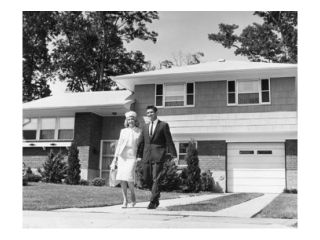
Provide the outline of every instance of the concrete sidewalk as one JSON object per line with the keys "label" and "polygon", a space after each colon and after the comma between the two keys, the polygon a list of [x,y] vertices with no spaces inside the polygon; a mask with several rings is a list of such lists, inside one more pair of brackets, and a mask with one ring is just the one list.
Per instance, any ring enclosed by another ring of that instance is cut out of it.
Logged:
{"label": "concrete sidewalk", "polygon": [[232,193],[226,194],[211,194],[196,196],[188,197],[184,197],[176,199],[168,199],[160,201],[160,205],[157,209],[153,210],[147,209],[149,202],[143,202],[137,203],[133,209],[129,207],[124,209],[119,205],[109,206],[105,207],[87,208],[78,208],[60,209],[54,211],[63,212],[93,212],[108,213],[131,214],[154,214],[159,215],[163,214],[167,215],[196,216],[208,216],[227,217],[250,218],[263,209],[267,205],[275,198],[280,194],[265,194],[261,196],[234,206],[219,211],[213,212],[189,211],[167,211],[166,207],[178,205],[185,205],[204,201],[227,195],[231,195]]}
{"label": "concrete sidewalk", "polygon": [[109,228],[199,228],[268,228],[291,227],[297,223],[297,219],[279,219],[251,218],[273,200],[279,194],[265,194],[262,196],[240,204],[215,212],[187,211],[167,211],[165,207],[172,206],[189,204],[208,200],[229,194],[209,194],[197,196],[161,200],[160,205],[157,209],[151,210],[147,210],[148,202],[143,202],[137,203],[135,207],[122,209],[121,205],[117,205],[105,207],[87,208],[76,208],[62,209],[51,211],[23,211],[23,226],[27,228],[42,227],[46,227],[63,228],[67,227],[76,228],[98,227]]}

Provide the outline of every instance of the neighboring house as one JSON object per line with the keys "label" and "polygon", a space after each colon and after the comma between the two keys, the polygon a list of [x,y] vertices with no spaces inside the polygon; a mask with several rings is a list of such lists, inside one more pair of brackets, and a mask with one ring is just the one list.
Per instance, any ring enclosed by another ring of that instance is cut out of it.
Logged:
{"label": "neighboring house", "polygon": [[[141,122],[148,120],[144,117],[146,106],[153,104],[159,108],[159,118],[169,123],[178,154],[177,164],[182,167],[186,165],[184,159],[188,142],[191,138],[197,143],[201,171],[212,170],[216,183],[226,192],[282,192],[284,188],[297,188],[297,64],[259,63],[231,61],[220,61],[120,76],[112,78],[116,83],[127,90],[123,91],[78,93],[64,94],[66,99],[73,97],[82,101],[59,105],[57,97],[50,97],[24,104],[24,118],[31,122],[24,127],[24,135],[28,140],[24,140],[24,160],[27,165],[31,163],[35,166],[41,162],[40,158],[55,144],[55,148],[68,147],[72,139],[78,142],[82,169],[82,178],[89,179],[98,176],[107,177],[109,163],[112,158],[112,145],[118,137],[124,121],[123,113],[130,109],[137,111]],[[62,140],[59,135],[69,137],[68,141]],[[54,120],[49,120],[51,116],[55,116]],[[45,139],[51,134],[51,140]]]}

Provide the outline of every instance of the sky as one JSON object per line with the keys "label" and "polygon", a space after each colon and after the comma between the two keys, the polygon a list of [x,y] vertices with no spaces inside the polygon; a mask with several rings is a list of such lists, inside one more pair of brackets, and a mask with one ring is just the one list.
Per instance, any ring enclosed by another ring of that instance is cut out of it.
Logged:
{"label": "sky", "polygon": [[[169,60],[176,56],[181,52],[185,54],[200,52],[204,53],[204,57],[200,58],[202,62],[213,61],[220,59],[232,60],[249,61],[246,57],[234,55],[234,49],[226,49],[223,46],[208,39],[208,34],[213,33],[218,33],[219,29],[218,25],[221,23],[233,24],[237,24],[239,27],[236,32],[238,35],[247,26],[255,22],[262,23],[261,18],[253,15],[253,11],[166,11],[159,11],[159,19],[147,25],[149,31],[154,31],[158,33],[157,42],[153,43],[151,40],[145,41],[137,39],[125,45],[128,50],[140,50],[145,56],[145,61],[151,61],[152,65],[159,66],[160,62],[167,59]],[[60,94],[64,92],[65,88],[65,84],[57,81],[55,84],[51,83],[52,95]]]}
{"label": "sky", "polygon": [[208,34],[213,33],[218,33],[219,29],[218,25],[221,23],[234,24],[238,25],[239,29],[236,33],[241,33],[242,29],[254,22],[262,23],[261,18],[248,11],[234,11],[232,12],[222,11],[159,11],[159,20],[154,20],[152,24],[149,24],[149,30],[152,30],[158,33],[157,41],[155,44],[151,41],[135,40],[127,45],[127,50],[141,50],[146,57],[146,60],[150,60],[154,64],[158,63],[166,59],[172,59],[172,55],[176,55],[180,51],[187,54],[188,53],[203,52],[205,56],[200,60],[205,61],[214,61],[221,58],[232,60],[241,60],[248,61],[246,57],[238,56],[233,55],[234,49],[227,49],[219,44],[208,39]]}

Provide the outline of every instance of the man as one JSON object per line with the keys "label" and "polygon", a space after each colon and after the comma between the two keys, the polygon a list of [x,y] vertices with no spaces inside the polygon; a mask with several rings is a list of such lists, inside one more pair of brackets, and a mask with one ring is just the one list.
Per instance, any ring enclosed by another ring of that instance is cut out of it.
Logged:
{"label": "man", "polygon": [[163,165],[168,154],[170,154],[173,158],[177,157],[176,149],[173,142],[168,123],[161,121],[157,118],[157,108],[154,106],[147,106],[146,111],[147,117],[149,118],[150,122],[142,128],[142,133],[139,138],[138,143],[137,159],[139,160],[142,158],[143,173],[143,177],[144,181],[148,186],[151,190],[151,194],[150,202],[147,209],[156,209],[159,205],[160,192],[159,185],[159,180],[160,172],[162,171]]}

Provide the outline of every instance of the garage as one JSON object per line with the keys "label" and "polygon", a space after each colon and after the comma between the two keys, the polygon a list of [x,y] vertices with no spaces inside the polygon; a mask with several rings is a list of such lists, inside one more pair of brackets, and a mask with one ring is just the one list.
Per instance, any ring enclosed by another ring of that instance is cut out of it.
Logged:
{"label": "garage", "polygon": [[228,143],[227,152],[227,192],[259,192],[278,193],[283,191],[285,187],[285,152],[284,143]]}

